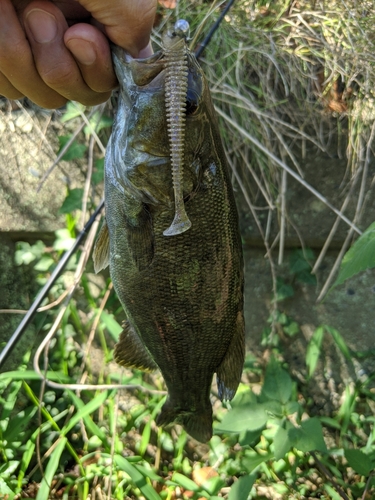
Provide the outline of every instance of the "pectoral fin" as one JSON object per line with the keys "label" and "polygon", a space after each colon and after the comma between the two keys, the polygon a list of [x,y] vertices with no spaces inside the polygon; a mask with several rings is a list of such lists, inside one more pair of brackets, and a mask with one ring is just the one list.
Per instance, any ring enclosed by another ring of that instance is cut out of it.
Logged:
{"label": "pectoral fin", "polygon": [[120,335],[119,342],[116,344],[114,354],[115,361],[119,364],[126,367],[140,369],[144,371],[153,371],[159,368],[158,367],[151,357],[138,335],[129,321],[124,322],[124,329]]}
{"label": "pectoral fin", "polygon": [[224,358],[217,370],[217,379],[218,393],[220,400],[231,400],[234,396],[241,379],[245,354],[245,348],[244,325],[243,312],[239,311],[237,316],[236,327],[234,335]]}
{"label": "pectoral fin", "polygon": [[146,269],[151,263],[154,256],[154,239],[151,214],[150,214],[148,206],[146,204],[142,204],[139,213],[131,220],[129,217],[126,229],[126,233],[127,235],[129,248],[132,258],[136,265],[139,271]]}
{"label": "pectoral fin", "polygon": [[104,221],[95,244],[93,255],[94,267],[95,273],[99,272],[107,267],[109,263],[109,234],[108,227],[105,220]]}

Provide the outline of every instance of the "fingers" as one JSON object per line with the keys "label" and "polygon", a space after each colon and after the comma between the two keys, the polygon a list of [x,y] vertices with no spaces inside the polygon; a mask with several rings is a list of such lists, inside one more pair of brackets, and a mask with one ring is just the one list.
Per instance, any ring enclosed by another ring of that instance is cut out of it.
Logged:
{"label": "fingers", "polygon": [[106,101],[109,97],[112,89],[118,85],[113,69],[108,39],[96,28],[87,24],[74,25],[69,28],[64,15],[53,3],[38,0],[29,2],[21,15],[22,26],[10,0],[0,0],[0,94],[12,99],[25,96],[42,107],[49,108],[61,107],[68,100],[75,100],[87,105],[93,105]]}
{"label": "fingers", "polygon": [[7,97],[9,99],[20,99],[20,98],[24,97],[22,93],[17,90],[9,81],[5,76],[0,73],[0,95],[3,96]]}
{"label": "fingers", "polygon": [[157,0],[139,0],[135,1],[123,0],[112,1],[110,7],[108,3],[101,0],[78,0],[80,4],[88,10],[95,19],[103,25],[106,33],[111,41],[127,50],[133,57],[137,57],[142,50],[146,49],[142,56],[150,55],[150,48],[147,48],[155,16],[157,4]]}
{"label": "fingers", "polygon": [[[26,34],[30,44],[37,71],[46,86],[65,98],[71,100],[76,100],[87,105],[93,105],[106,100],[110,95],[110,90],[116,83],[114,76],[108,81],[111,70],[110,56],[108,44],[101,32],[90,26],[88,40],[82,39],[77,28],[75,37],[66,39],[78,56],[77,61],[64,43],[64,37],[69,30],[64,16],[61,11],[49,2],[33,1],[24,11],[23,18]],[[99,42],[99,48],[95,44]]]}
{"label": "fingers", "polygon": [[110,49],[108,41],[104,34],[94,27],[88,24],[76,24],[68,29],[65,33],[64,38],[65,45],[70,51],[77,63],[84,80],[89,87],[98,93],[108,93],[118,85],[116,77],[113,68]]}
{"label": "fingers", "polygon": [[49,88],[43,81],[36,70],[31,49],[10,0],[1,0],[0,5],[0,93],[10,98],[19,97],[26,95],[32,100],[42,106],[53,102],[53,106],[59,107],[65,103],[66,99],[58,95],[54,90]]}
{"label": "fingers", "polygon": [[[102,0],[56,0],[52,1],[34,0],[0,0],[0,94],[12,99],[26,96],[42,107],[51,108],[61,107],[67,100],[76,100],[87,105],[94,105],[107,100],[112,89],[116,87],[117,81],[113,70],[108,39],[97,27],[89,24],[73,24],[78,20],[89,13],[102,28],[110,40],[126,49],[131,55],[145,57],[153,52],[148,44],[158,0],[117,0],[109,3]],[[16,13],[14,6],[23,10]],[[74,25],[69,27],[66,18]]]}

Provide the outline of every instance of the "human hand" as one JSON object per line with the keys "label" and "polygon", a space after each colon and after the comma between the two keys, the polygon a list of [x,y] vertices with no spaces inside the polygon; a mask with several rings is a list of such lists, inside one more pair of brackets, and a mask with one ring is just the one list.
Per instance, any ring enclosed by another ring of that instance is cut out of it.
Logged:
{"label": "human hand", "polygon": [[131,55],[145,57],[151,54],[151,49],[148,43],[156,9],[156,0],[64,0],[0,0],[0,94],[11,99],[17,99],[25,96],[40,106],[47,108],[56,108],[61,106],[68,100],[75,100],[87,105],[95,105],[108,99],[117,82],[112,65],[109,40],[127,50]]}

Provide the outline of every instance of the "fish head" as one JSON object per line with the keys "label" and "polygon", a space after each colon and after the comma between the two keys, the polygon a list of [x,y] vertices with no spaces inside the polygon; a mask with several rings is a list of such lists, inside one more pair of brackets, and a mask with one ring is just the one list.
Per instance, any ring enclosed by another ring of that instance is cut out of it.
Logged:
{"label": "fish head", "polygon": [[[173,200],[173,193],[167,120],[165,88],[166,70],[165,56],[162,50],[148,58],[142,59],[134,59],[121,48],[115,46],[112,50],[115,69],[120,86],[119,102],[108,154],[109,162],[108,169],[113,171],[113,177],[122,189],[147,202],[155,203],[159,202],[170,205]],[[210,148],[206,138],[212,136],[211,127],[216,124],[212,116],[213,109],[207,81],[194,55],[188,50],[188,86],[186,102],[186,121],[184,155],[185,160],[183,186],[184,197],[188,195],[197,187],[201,162],[197,159]]]}

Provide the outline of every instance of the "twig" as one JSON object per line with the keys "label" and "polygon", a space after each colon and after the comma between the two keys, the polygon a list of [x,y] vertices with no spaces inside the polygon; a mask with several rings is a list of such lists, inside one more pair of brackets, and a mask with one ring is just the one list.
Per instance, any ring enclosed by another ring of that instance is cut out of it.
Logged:
{"label": "twig", "polygon": [[85,223],[87,204],[89,193],[91,182],[93,167],[93,152],[95,141],[94,135],[91,135],[89,143],[88,154],[87,171],[82,200],[82,211],[80,228],[83,228]]}
{"label": "twig", "polygon": [[218,114],[222,117],[262,151],[270,158],[282,168],[285,170],[301,184],[312,193],[335,213],[355,231],[361,235],[362,231],[351,221],[335,207],[319,192],[303,179],[293,170],[259,142],[256,138],[252,136],[219,108],[215,107]]}
{"label": "twig", "polygon": [[341,496],[344,500],[350,500],[349,498],[341,487],[337,482],[335,478],[331,473],[325,466],[318,458],[315,452],[310,452],[311,456],[313,457],[316,464],[321,473],[328,479],[329,479],[334,486],[335,486],[337,491]]}
{"label": "twig", "polygon": [[280,266],[283,262],[285,242],[286,218],[286,201],[287,179],[287,172],[283,169],[282,174],[280,196],[281,200],[280,221],[280,239],[279,250],[278,263]]}
{"label": "twig", "polygon": [[65,145],[63,147],[52,164],[51,165],[47,170],[43,176],[37,188],[37,192],[40,192],[45,182],[56,166],[60,161],[75,139],[84,127],[85,125],[86,124],[82,123],[80,125],[72,135]]}
{"label": "twig", "polygon": [[[230,164],[233,173],[247,203],[257,225],[259,231],[263,239],[264,244],[266,249],[266,254],[269,260],[271,272],[272,280],[272,289],[275,299],[277,295],[277,281],[275,268],[274,263],[272,257],[271,250],[267,241],[264,234],[263,229],[254,209],[253,205],[244,186],[235,166],[229,156],[227,156],[228,163]],[[277,307],[277,303],[276,299],[273,303],[273,308],[272,317],[274,317],[276,313]],[[275,325],[273,320],[271,325],[272,331],[272,335],[274,335]]]}

